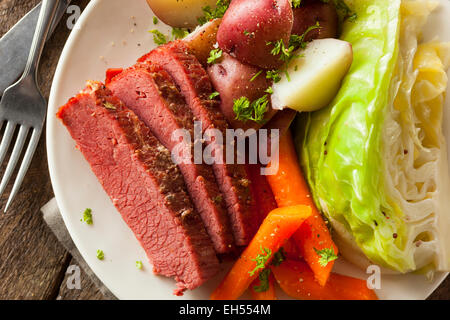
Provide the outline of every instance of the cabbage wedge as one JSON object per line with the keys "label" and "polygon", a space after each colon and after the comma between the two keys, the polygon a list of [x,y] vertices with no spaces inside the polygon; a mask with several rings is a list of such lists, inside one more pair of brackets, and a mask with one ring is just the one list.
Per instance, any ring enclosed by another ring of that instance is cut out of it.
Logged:
{"label": "cabbage wedge", "polygon": [[355,0],[346,2],[357,14],[357,20],[344,22],[341,39],[353,44],[354,61],[335,100],[326,108],[300,117],[296,130],[296,142],[303,167],[316,203],[331,223],[340,249],[345,258],[362,267],[375,263],[396,272],[406,273],[424,268],[445,271],[450,270],[450,190],[446,143],[442,131],[443,109],[447,80],[446,71],[450,63],[450,43],[419,43],[420,33],[430,14],[437,6],[438,2],[423,0]]}

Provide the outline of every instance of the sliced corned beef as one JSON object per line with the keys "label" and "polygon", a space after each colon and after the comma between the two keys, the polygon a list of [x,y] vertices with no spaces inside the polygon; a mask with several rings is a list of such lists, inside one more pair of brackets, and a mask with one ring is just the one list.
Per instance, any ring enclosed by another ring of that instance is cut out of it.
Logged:
{"label": "sliced corned beef", "polygon": [[96,82],[89,82],[87,88],[61,108],[57,115],[64,123],[108,195],[147,253],[156,273],[176,279],[178,288],[175,293],[180,294],[187,289],[194,289],[216,274],[219,269],[219,264],[212,245],[199,215],[194,209],[190,199],[187,194],[182,176],[177,166],[172,163],[170,153],[151,133],[144,123],[140,121],[134,113],[126,107],[101,84]]}
{"label": "sliced corned beef", "polygon": [[[218,105],[218,101],[209,99],[213,91],[211,82],[205,70],[188,48],[182,41],[175,41],[157,48],[139,59],[138,64],[146,62],[160,66],[169,73],[184,96],[195,117],[202,122],[204,132],[209,129],[219,129],[224,137],[226,137],[226,130],[229,126]],[[249,187],[249,180],[244,165],[236,164],[216,164],[213,167],[217,182],[225,199],[235,239],[236,245],[247,245],[256,232],[257,226],[257,214],[253,209],[253,199]]]}
{"label": "sliced corned beef", "polygon": [[[172,151],[181,143],[172,139],[172,133],[181,129],[188,130],[192,138],[194,134],[194,117],[184,98],[167,72],[159,68],[148,65],[143,65],[139,67],[128,68],[108,81],[107,87],[146,124],[163,145]],[[228,219],[225,203],[217,185],[212,168],[205,164],[194,164],[193,153],[193,142],[186,141],[185,147],[190,153],[189,164],[180,162],[179,167],[184,177],[189,192],[196,208],[203,220],[208,233],[211,238],[218,253],[227,253],[233,248],[233,237]]]}

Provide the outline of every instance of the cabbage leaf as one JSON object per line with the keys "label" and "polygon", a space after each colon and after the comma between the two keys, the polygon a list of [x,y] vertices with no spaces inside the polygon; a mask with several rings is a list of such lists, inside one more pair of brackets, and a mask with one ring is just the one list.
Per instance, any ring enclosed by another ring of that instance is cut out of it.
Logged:
{"label": "cabbage leaf", "polygon": [[[433,263],[437,269],[449,269],[448,243],[443,245],[443,230],[439,230],[439,221],[442,193],[437,190],[448,190],[448,179],[446,151],[441,130],[444,93],[447,86],[445,67],[448,52],[446,44],[435,44],[418,45],[418,36],[430,13],[436,6],[435,2],[423,0],[377,0],[357,1],[346,1],[357,15],[357,20],[345,22],[341,39],[353,44],[354,58],[353,65],[344,80],[340,91],[329,107],[302,117],[297,130],[296,139],[301,163],[318,207],[327,217],[341,238],[354,241],[370,261],[400,272],[409,272]],[[448,224],[450,218],[444,218],[440,225]]]}

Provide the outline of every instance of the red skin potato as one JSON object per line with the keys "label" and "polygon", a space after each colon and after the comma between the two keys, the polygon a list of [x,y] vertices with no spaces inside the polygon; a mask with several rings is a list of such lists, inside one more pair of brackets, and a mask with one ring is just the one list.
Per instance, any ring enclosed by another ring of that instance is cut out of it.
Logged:
{"label": "red skin potato", "polygon": [[293,11],[289,0],[233,0],[223,19],[218,31],[217,40],[220,48],[245,63],[267,69],[275,69],[281,66],[283,62],[276,56],[271,53],[273,46],[266,43],[269,42],[275,42],[282,39],[287,47],[288,45],[293,24]]}
{"label": "red skin potato", "polygon": [[[236,115],[233,110],[234,100],[244,96],[253,101],[261,97],[265,94],[265,90],[271,85],[271,81],[267,80],[264,71],[252,81],[251,80],[261,69],[243,63],[224,52],[222,59],[217,63],[208,67],[207,72],[216,91],[219,92],[221,101],[220,108],[225,117],[230,125],[236,129],[241,128],[245,130],[250,128],[259,129],[263,125],[252,121],[243,122],[235,119]],[[270,120],[277,111],[271,108],[269,102],[269,109],[264,120]]]}
{"label": "red skin potato", "polygon": [[292,30],[292,34],[301,35],[306,32],[309,27],[314,26],[318,21],[321,28],[310,31],[305,37],[305,41],[310,41],[315,39],[336,38],[338,34],[338,25],[339,21],[337,12],[334,5],[329,3],[328,4],[317,1],[309,1],[304,5],[293,10],[294,17],[294,21]]}

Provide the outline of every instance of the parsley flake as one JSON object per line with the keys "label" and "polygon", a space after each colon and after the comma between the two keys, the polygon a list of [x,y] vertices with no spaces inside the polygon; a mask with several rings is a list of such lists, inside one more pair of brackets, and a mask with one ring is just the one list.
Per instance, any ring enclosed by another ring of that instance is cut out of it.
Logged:
{"label": "parsley flake", "polygon": [[328,264],[329,263],[339,258],[338,257],[332,248],[327,248],[320,250],[316,250],[318,249],[314,248],[315,252],[320,256],[319,263],[322,267],[326,267]]}
{"label": "parsley flake", "polygon": [[99,260],[104,260],[104,252],[102,250],[98,249],[97,252],[97,254],[96,255]]}
{"label": "parsley flake", "polygon": [[91,225],[93,224],[92,213],[92,209],[88,208],[83,212],[83,220],[86,224]]}
{"label": "parsley flake", "polygon": [[217,92],[213,92],[209,97],[210,100],[212,100],[221,95],[220,94],[220,93],[216,91]]}
{"label": "parsley flake", "polygon": [[206,6],[202,8],[202,9],[204,16],[199,18],[198,19],[199,24],[202,25],[210,21],[218,18],[222,18],[227,10],[230,4],[231,0],[217,0],[215,9],[212,9],[211,6]]}
{"label": "parsley flake", "polygon": [[272,250],[268,248],[263,248],[261,245],[261,254],[258,254],[255,259],[250,260],[256,262],[256,267],[251,271],[249,271],[250,276],[253,276],[257,271],[261,269],[265,269],[265,267],[272,255]]}
{"label": "parsley flake", "polygon": [[143,268],[143,264],[142,261],[136,261],[136,268],[140,270],[144,269]]}
{"label": "parsley flake", "polygon": [[295,8],[299,8],[301,5],[301,0],[292,0],[292,7]]}
{"label": "parsley flake", "polygon": [[155,43],[155,44],[159,45],[166,44],[167,42],[166,36],[158,30],[154,29],[149,31],[149,32],[153,34],[153,39]]}
{"label": "parsley flake", "polygon": [[270,282],[269,284],[269,279],[271,272],[271,270],[269,269],[264,269],[259,275],[259,281],[260,281],[259,285],[255,285],[253,288],[255,292],[266,292],[269,288]]}
{"label": "parsley flake", "polygon": [[252,82],[264,71],[262,70],[258,71],[250,80],[250,82]]}
{"label": "parsley flake", "polygon": [[214,49],[210,51],[210,55],[207,61],[208,64],[213,64],[217,62],[222,56],[223,55],[223,51],[220,49]]}
{"label": "parsley flake", "polygon": [[172,31],[172,35],[173,39],[182,39],[186,37],[189,33],[187,29],[181,28],[173,28]]}
{"label": "parsley flake", "polygon": [[234,101],[233,110],[236,115],[235,119],[241,121],[246,122],[250,120],[254,121],[260,124],[264,123],[265,120],[264,117],[268,109],[268,105],[269,101],[268,99],[268,95],[264,95],[264,96],[252,102],[250,102],[248,98],[244,96]]}

